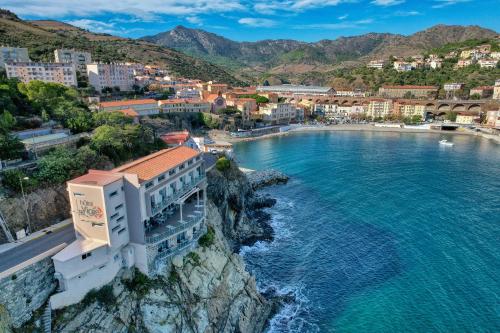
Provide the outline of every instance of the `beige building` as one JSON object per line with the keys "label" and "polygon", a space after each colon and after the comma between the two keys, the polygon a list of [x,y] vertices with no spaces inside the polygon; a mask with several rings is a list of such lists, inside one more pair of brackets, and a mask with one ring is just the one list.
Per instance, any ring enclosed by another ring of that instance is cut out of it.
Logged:
{"label": "beige building", "polygon": [[142,99],[138,100],[125,100],[119,101],[103,102],[99,104],[99,111],[111,112],[116,111],[122,112],[124,110],[132,110],[136,112],[138,117],[142,116],[155,115],[160,113],[160,109],[157,101],[153,99]]}
{"label": "beige building", "polygon": [[236,107],[241,113],[243,122],[244,121],[249,121],[250,119],[251,114],[256,112],[257,110],[257,104],[255,99],[251,98],[237,98],[235,99],[231,99],[227,100],[227,105]]}
{"label": "beige building", "polygon": [[458,68],[462,68],[472,65],[472,60],[468,59],[459,59],[455,67]]}
{"label": "beige building", "polygon": [[197,246],[197,242],[205,229],[204,223],[206,214],[206,176],[201,153],[184,145],[160,151],[110,171],[91,170],[86,174],[68,182],[68,190],[76,236],[76,240],[54,256],[55,276],[59,283],[59,288],[49,301],[53,309],[61,308],[81,301],[88,291],[99,288],[112,280],[122,267],[136,267],[145,274],[152,276],[165,269],[174,255],[183,255]]}
{"label": "beige building", "polygon": [[488,111],[487,114],[487,118],[486,120],[487,126],[494,128],[500,129],[500,110],[496,111]]}
{"label": "beige building", "polygon": [[438,92],[438,87],[432,86],[403,85],[401,86],[383,86],[379,88],[379,96],[387,98],[403,98],[410,94],[415,98],[435,98]]}
{"label": "beige building", "polygon": [[494,87],[492,86],[480,86],[482,87],[478,87],[470,89],[470,96],[477,95],[481,96],[479,97],[482,98],[488,98],[492,96],[493,95]]}
{"label": "beige building", "polygon": [[500,99],[500,80],[496,80],[494,88],[493,97],[493,99],[498,100]]}
{"label": "beige building", "polygon": [[210,112],[211,108],[211,104],[208,102],[203,100],[177,99],[173,99],[169,100],[162,100],[158,101],[159,109],[160,107],[160,112],[164,113],[181,112]]}
{"label": "beige building", "polygon": [[4,67],[6,63],[15,62],[30,62],[30,60],[28,54],[28,49],[26,48],[8,47],[2,47],[4,46],[0,47],[0,67]]}
{"label": "beige building", "polygon": [[55,62],[62,63],[69,63],[75,65],[76,69],[81,73],[86,74],[86,65],[91,63],[91,54],[88,52],[80,51],[69,49],[54,49]]}
{"label": "beige building", "polygon": [[499,60],[490,58],[486,58],[484,59],[480,59],[478,62],[481,68],[495,68],[497,65],[498,61]]}
{"label": "beige building", "polygon": [[16,78],[25,83],[35,80],[39,80],[45,82],[58,83],[67,86],[77,86],[76,71],[74,65],[62,63],[48,63],[26,62],[16,62],[6,63],[5,67],[8,78]]}
{"label": "beige building", "polygon": [[395,104],[394,102],[395,113],[396,113],[405,119],[406,117],[410,118],[414,116],[420,116],[422,120],[425,119],[426,113],[425,109],[425,105],[418,104],[406,102],[396,102]]}
{"label": "beige building", "polygon": [[385,61],[383,60],[371,60],[367,65],[368,68],[383,69],[385,64]]}
{"label": "beige building", "polygon": [[295,118],[296,108],[290,103],[269,103],[264,105],[260,106],[259,113],[262,117],[263,121],[268,123],[272,125],[283,124],[287,124],[291,122]]}
{"label": "beige building", "polygon": [[122,91],[130,91],[135,83],[134,76],[134,68],[126,64],[108,64],[95,63],[86,65],[87,71],[87,75],[89,79],[89,84],[94,87],[99,93],[105,88],[111,88],[118,87]]}
{"label": "beige building", "polygon": [[386,117],[392,114],[393,110],[393,104],[392,100],[378,99],[373,99],[369,102],[366,114],[373,119]]}
{"label": "beige building", "polygon": [[458,113],[455,122],[458,124],[467,125],[474,124],[475,119],[479,118],[478,117],[477,115],[469,113]]}

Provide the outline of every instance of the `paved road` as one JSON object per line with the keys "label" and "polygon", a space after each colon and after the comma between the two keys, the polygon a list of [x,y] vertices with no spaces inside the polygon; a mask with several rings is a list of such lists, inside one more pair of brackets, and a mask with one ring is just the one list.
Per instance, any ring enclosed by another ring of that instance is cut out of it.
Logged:
{"label": "paved road", "polygon": [[1,254],[0,255],[0,273],[23,262],[32,258],[57,246],[64,243],[70,244],[75,239],[75,235],[73,225],[71,224],[58,230],[18,246]]}

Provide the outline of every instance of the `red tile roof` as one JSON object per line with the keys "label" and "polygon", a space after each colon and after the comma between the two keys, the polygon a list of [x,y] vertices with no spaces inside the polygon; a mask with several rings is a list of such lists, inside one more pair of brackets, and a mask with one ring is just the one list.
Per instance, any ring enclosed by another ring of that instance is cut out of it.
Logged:
{"label": "red tile roof", "polygon": [[120,101],[104,102],[100,103],[100,107],[104,108],[108,107],[127,106],[133,105],[150,104],[157,104],[157,101],[153,99],[142,99],[138,100],[124,100]]}
{"label": "red tile roof", "polygon": [[179,146],[169,149],[165,149],[132,162],[119,167],[112,170],[112,172],[118,172],[136,174],[138,177],[140,182],[144,182],[156,177],[182,163],[187,161],[201,153],[191,148],[184,146]]}
{"label": "red tile roof", "polygon": [[437,87],[433,86],[428,86],[410,85],[393,86],[387,85],[389,86],[383,86],[384,89],[437,89]]}
{"label": "red tile roof", "polygon": [[186,142],[189,138],[189,132],[186,130],[178,132],[171,132],[160,136],[160,137],[166,144],[175,145],[180,145]]}
{"label": "red tile roof", "polygon": [[88,173],[84,175],[68,181],[68,183],[73,184],[87,185],[100,186],[104,186],[121,179],[123,175],[116,174],[110,171],[98,170],[94,170],[90,169]]}
{"label": "red tile roof", "polygon": [[127,116],[134,117],[140,116],[139,115],[135,110],[131,109],[121,109],[123,110],[118,110],[114,112],[119,112]]}

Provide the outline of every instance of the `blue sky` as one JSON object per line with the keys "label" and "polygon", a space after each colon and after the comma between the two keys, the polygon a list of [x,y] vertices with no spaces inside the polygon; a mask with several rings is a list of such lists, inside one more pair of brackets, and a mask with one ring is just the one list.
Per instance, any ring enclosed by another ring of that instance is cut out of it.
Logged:
{"label": "blue sky", "polygon": [[407,35],[437,24],[480,25],[500,32],[500,0],[303,0],[130,0],[0,0],[0,7],[9,9],[24,19],[57,19],[93,31],[129,37],[139,37],[169,30],[178,25],[207,30],[234,40],[245,41],[283,38],[310,41],[356,35],[372,32],[387,32]]}

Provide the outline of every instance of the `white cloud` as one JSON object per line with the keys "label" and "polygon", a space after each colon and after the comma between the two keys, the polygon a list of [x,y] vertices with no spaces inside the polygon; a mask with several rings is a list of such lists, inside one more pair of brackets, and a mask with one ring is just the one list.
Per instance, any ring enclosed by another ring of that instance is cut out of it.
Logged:
{"label": "white cloud", "polygon": [[278,12],[286,11],[293,12],[301,12],[312,9],[326,7],[335,6],[341,3],[348,3],[357,2],[357,0],[274,0],[266,1],[258,0],[253,6],[255,10],[262,14],[275,14]]}
{"label": "white cloud", "polygon": [[463,3],[471,1],[472,0],[435,0],[436,4],[431,7],[434,8],[441,8],[460,3]]}
{"label": "white cloud", "polygon": [[411,16],[416,16],[421,15],[421,13],[417,11],[398,11],[394,12],[393,16],[398,16],[402,17]]}
{"label": "white cloud", "polygon": [[392,6],[404,3],[406,1],[404,0],[375,0],[371,2],[371,3],[378,6]]}
{"label": "white cloud", "polygon": [[70,20],[64,22],[74,26],[94,32],[99,33],[111,34],[118,35],[123,35],[128,34],[135,31],[141,31],[145,30],[141,28],[127,29],[117,27],[115,22],[105,22],[89,19],[78,19],[76,20]]}
{"label": "white cloud", "polygon": [[326,29],[330,30],[337,29],[344,29],[361,28],[364,26],[374,22],[372,19],[363,19],[365,20],[349,21],[345,21],[334,23],[321,23],[315,24],[297,25],[292,28],[296,29]]}
{"label": "white cloud", "polygon": [[347,14],[343,15],[338,17],[339,20],[343,20],[347,18],[348,18],[349,15]]}
{"label": "white cloud", "polygon": [[238,23],[249,26],[254,27],[271,27],[276,25],[277,23],[276,21],[264,18],[255,18],[245,17],[247,18],[242,18],[238,20]]}
{"label": "white cloud", "polygon": [[159,15],[194,15],[202,13],[208,14],[213,13],[233,12],[239,10],[244,10],[247,8],[238,0],[143,0],[139,1],[133,0],[104,1],[100,0],[46,0],[42,1],[38,0],[2,0],[2,7],[10,10],[22,16],[35,16],[47,18],[55,18],[68,16],[87,17],[109,13],[131,15],[146,20],[153,20],[157,19]]}
{"label": "white cloud", "polygon": [[188,16],[190,17],[186,17],[186,19],[189,23],[197,25],[202,25],[203,23],[202,19],[196,16]]}

